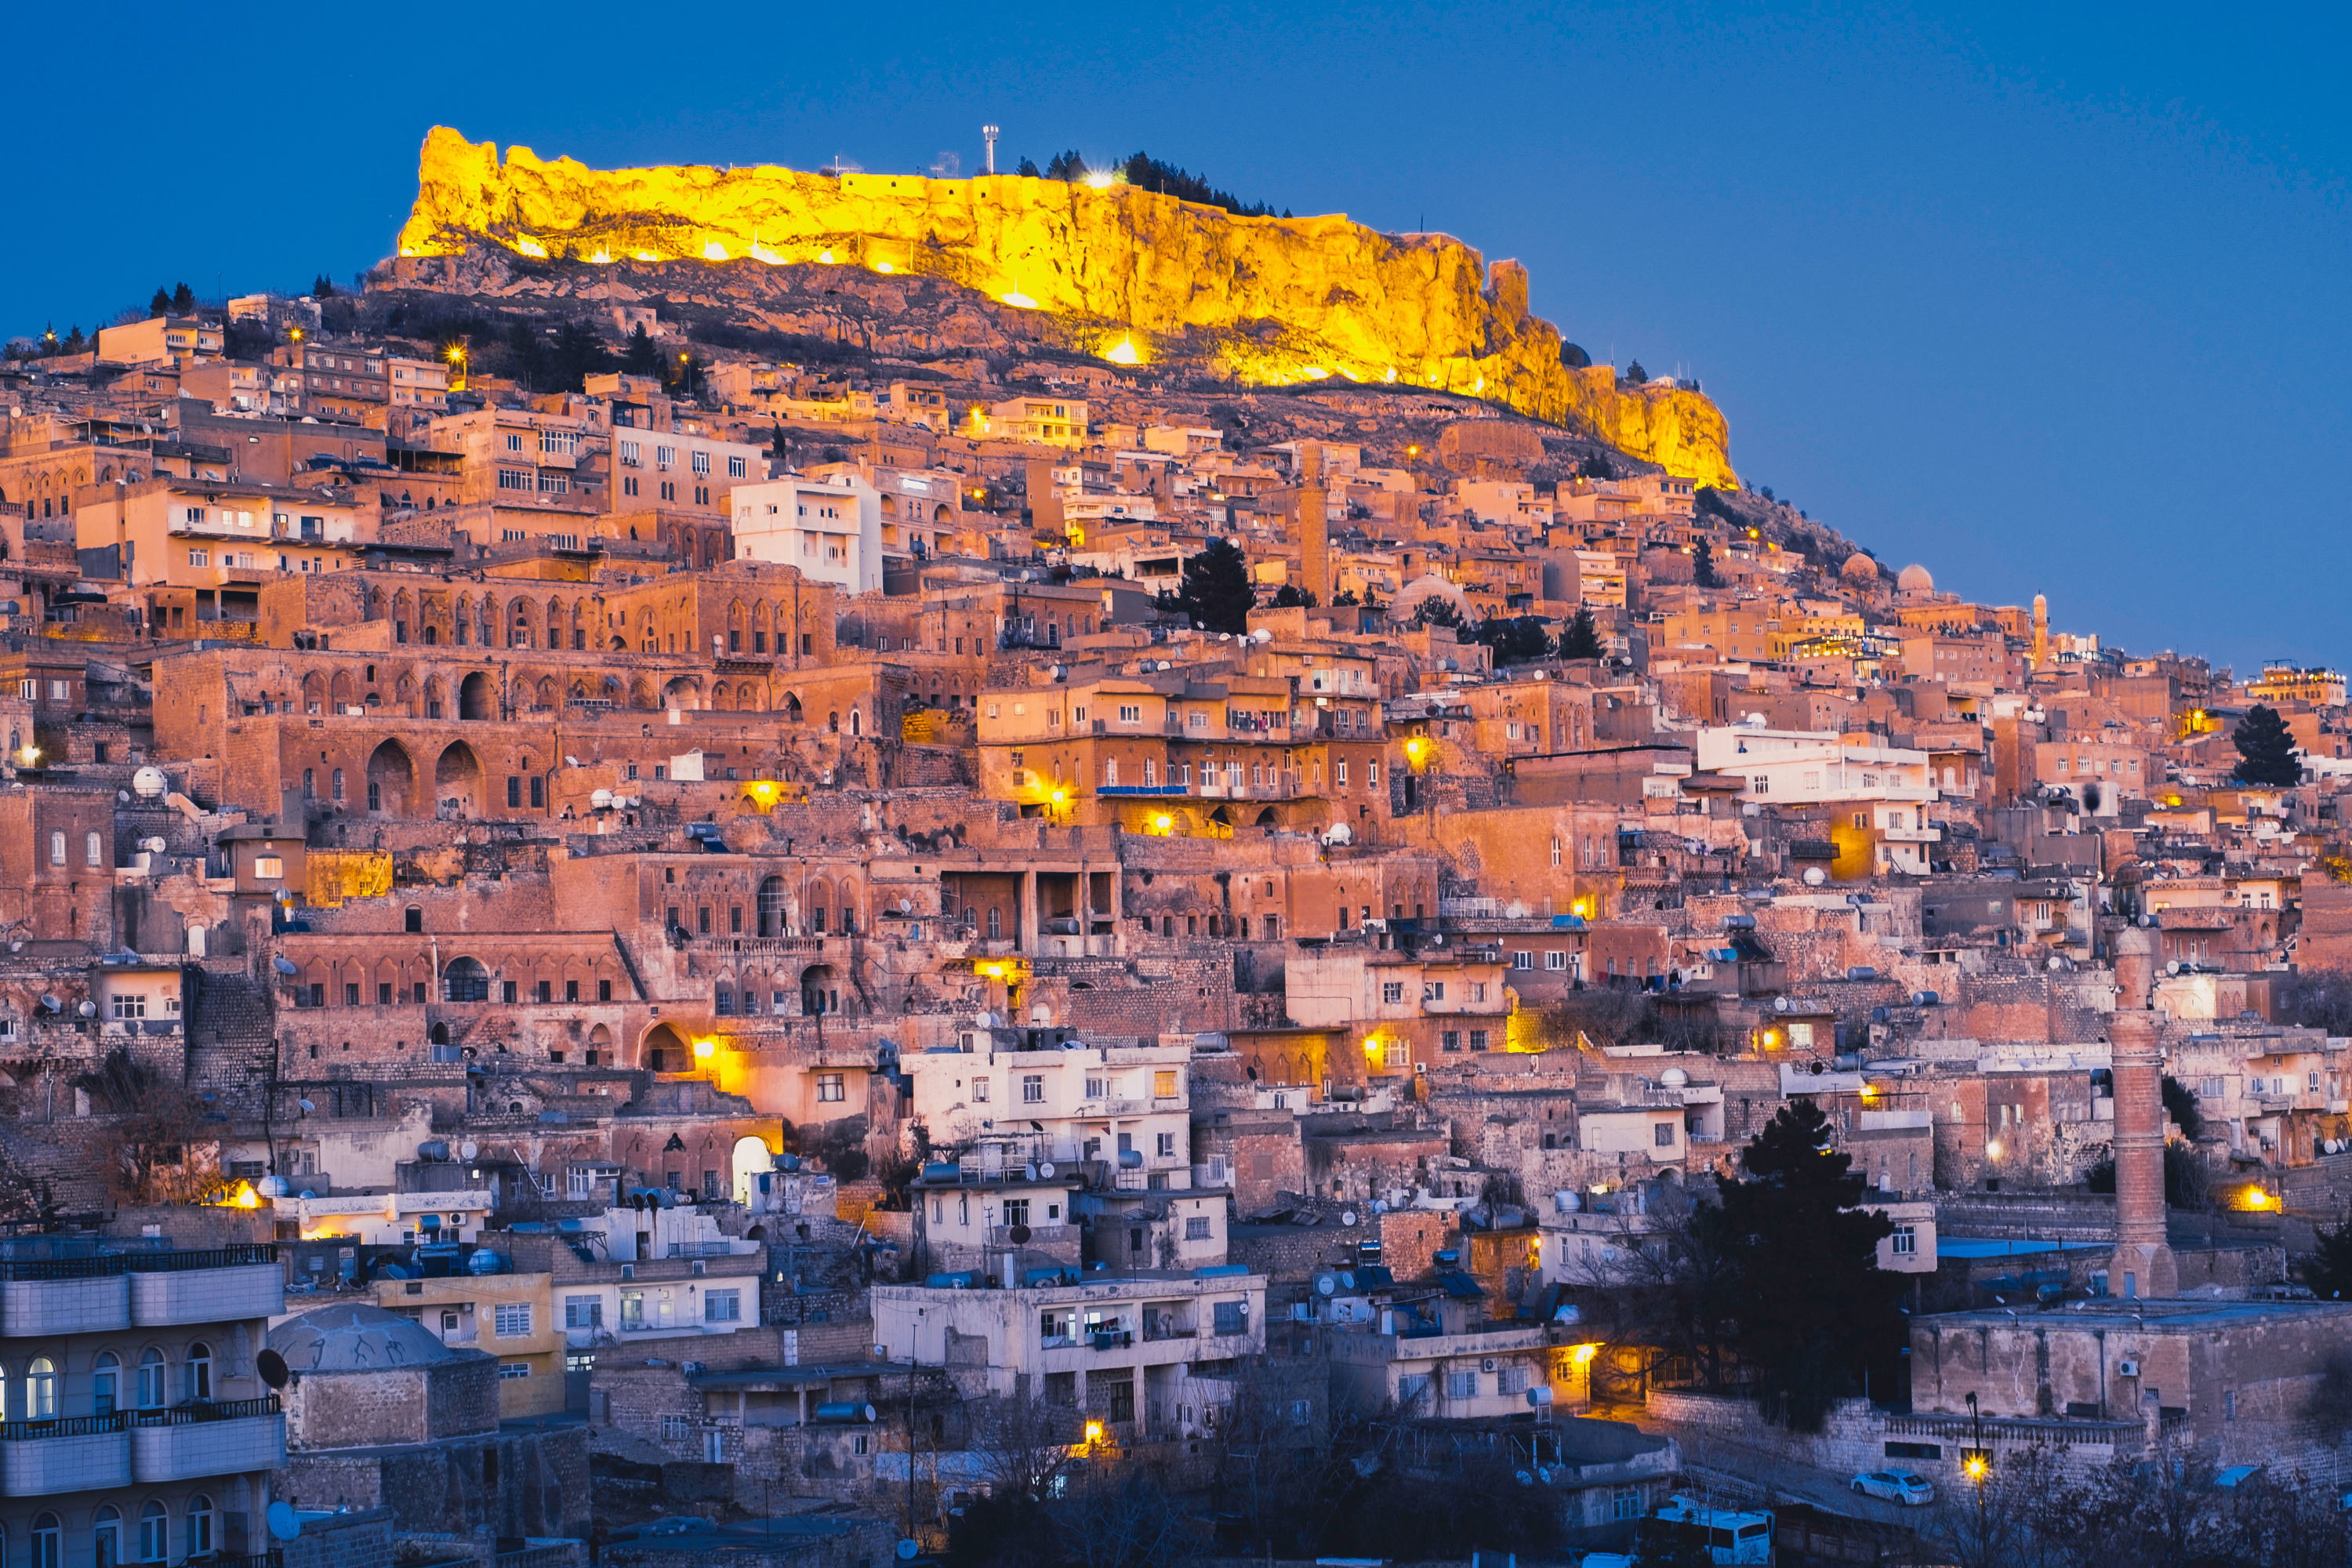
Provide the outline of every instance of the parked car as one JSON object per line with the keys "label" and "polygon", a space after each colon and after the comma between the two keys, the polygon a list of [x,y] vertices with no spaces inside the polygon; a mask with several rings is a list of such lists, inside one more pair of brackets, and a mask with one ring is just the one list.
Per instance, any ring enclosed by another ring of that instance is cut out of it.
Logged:
{"label": "parked car", "polygon": [[1934,1500],[1934,1489],[1928,1481],[1914,1473],[1895,1469],[1856,1474],[1849,1484],[1854,1492],[1906,1506],[1926,1506]]}

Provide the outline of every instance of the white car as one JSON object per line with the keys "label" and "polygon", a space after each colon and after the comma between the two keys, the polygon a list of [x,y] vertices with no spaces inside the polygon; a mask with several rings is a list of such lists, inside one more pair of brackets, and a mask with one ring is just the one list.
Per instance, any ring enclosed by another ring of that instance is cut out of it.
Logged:
{"label": "white car", "polygon": [[1924,1479],[1908,1471],[1883,1470],[1857,1474],[1851,1479],[1851,1489],[1856,1493],[1877,1498],[1905,1506],[1926,1506],[1934,1500],[1934,1488]]}

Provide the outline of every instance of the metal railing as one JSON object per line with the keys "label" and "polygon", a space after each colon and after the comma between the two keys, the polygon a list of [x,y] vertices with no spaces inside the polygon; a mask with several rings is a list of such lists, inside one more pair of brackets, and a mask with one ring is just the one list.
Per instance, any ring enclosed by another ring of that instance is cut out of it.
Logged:
{"label": "metal railing", "polygon": [[227,1401],[199,1401],[167,1409],[130,1411],[132,1426],[142,1429],[203,1424],[228,1420],[255,1418],[281,1414],[282,1405],[278,1395],[273,1394],[246,1400]]}
{"label": "metal railing", "polygon": [[79,1258],[0,1260],[0,1281],[52,1281],[110,1277],[129,1273],[173,1272],[278,1263],[275,1244],[242,1244],[189,1251],[121,1252]]}
{"label": "metal railing", "polygon": [[10,1442],[91,1436],[128,1430],[130,1413],[118,1412],[108,1415],[22,1420],[0,1423],[0,1441]]}

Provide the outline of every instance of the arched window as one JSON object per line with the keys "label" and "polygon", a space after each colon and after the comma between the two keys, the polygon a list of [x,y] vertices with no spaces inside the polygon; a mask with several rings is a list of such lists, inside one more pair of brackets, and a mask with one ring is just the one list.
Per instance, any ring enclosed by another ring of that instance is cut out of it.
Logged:
{"label": "arched window", "polygon": [[53,867],[63,867],[66,863],[67,835],[61,830],[54,830],[50,835],[49,862]]}
{"label": "arched window", "polygon": [[212,1382],[212,1354],[207,1344],[196,1341],[189,1346],[184,1363],[185,1398],[195,1401],[208,1401],[213,1397]]}
{"label": "arched window", "polygon": [[136,1561],[143,1563],[163,1563],[168,1560],[168,1519],[163,1504],[158,1501],[151,1500],[142,1505],[139,1517]]}
{"label": "arched window", "polygon": [[46,1511],[35,1516],[31,1531],[31,1552],[30,1568],[62,1568],[62,1532],[60,1521],[55,1513]]}
{"label": "arched window", "polygon": [[190,1559],[208,1558],[214,1554],[214,1509],[210,1498],[203,1493],[190,1497],[184,1516],[185,1556]]}
{"label": "arched window", "polygon": [[136,1395],[137,1406],[142,1409],[161,1409],[167,1404],[166,1381],[166,1364],[160,1351],[151,1348],[142,1352],[139,1364]]}
{"label": "arched window", "polygon": [[784,928],[786,914],[786,885],[782,876],[771,876],[762,880],[758,892],[758,935],[762,938],[777,938],[788,934]]}
{"label": "arched window", "polygon": [[85,847],[86,866],[94,869],[102,866],[103,849],[101,835],[96,829],[86,833]]}
{"label": "arched window", "polygon": [[119,1357],[112,1352],[103,1352],[96,1360],[93,1370],[93,1414],[102,1416],[115,1414],[120,1403],[120,1384],[121,1364]]}
{"label": "arched window", "polygon": [[122,1523],[121,1512],[111,1506],[100,1506],[93,1517],[94,1568],[119,1568],[122,1561]]}
{"label": "arched window", "polygon": [[461,957],[453,961],[443,973],[444,1001],[454,1003],[488,1001],[489,982],[487,971],[480,962],[470,957]]}
{"label": "arched window", "polygon": [[26,1420],[54,1419],[58,1415],[58,1381],[54,1363],[47,1356],[34,1358],[28,1366],[24,1415]]}

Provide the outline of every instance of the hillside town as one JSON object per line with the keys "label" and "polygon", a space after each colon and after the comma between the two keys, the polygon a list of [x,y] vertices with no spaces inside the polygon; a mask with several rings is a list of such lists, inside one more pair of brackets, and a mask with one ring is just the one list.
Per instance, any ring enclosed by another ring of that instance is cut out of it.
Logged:
{"label": "hillside town", "polygon": [[1631,1561],[1676,1526],[1728,1561],[1906,1563],[2021,1561],[1998,1534],[2150,1474],[2242,1523],[2340,1544],[2352,1404],[2352,858],[2345,677],[2113,647],[2035,595],[1977,604],[1759,489],[1709,483],[1468,395],[1328,379],[1250,388],[1090,353],[879,342],[856,314],[723,331],[653,267],[625,300],[461,294],[387,264],[358,289],[200,301],[158,289],[153,314],[16,345],[0,369],[0,1521],[7,1563],[527,1567],[1244,1559]]}

